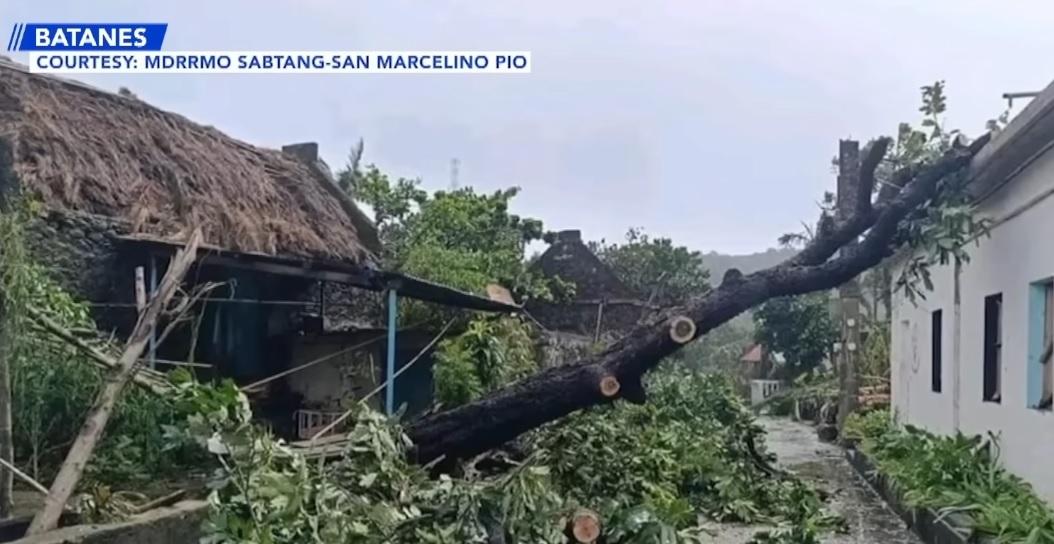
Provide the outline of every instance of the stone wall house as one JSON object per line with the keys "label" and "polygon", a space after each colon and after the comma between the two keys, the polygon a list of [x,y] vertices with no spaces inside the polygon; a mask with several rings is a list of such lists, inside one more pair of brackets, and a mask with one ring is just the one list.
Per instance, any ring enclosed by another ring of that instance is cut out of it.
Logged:
{"label": "stone wall house", "polygon": [[526,311],[550,332],[542,340],[543,359],[550,365],[560,361],[570,361],[588,354],[599,345],[628,333],[643,317],[650,314],[652,310],[641,295],[628,287],[584,243],[579,230],[566,230],[555,233],[549,246],[532,265],[531,270],[550,278],[558,278],[574,285],[574,294],[567,300],[550,301],[532,300],[527,302]]}
{"label": "stone wall house", "polygon": [[[195,312],[194,326],[185,326],[149,350],[149,363],[161,370],[189,361],[210,366],[196,369],[201,376],[226,376],[247,384],[384,333],[386,309],[380,292],[394,287],[401,296],[484,310],[506,310],[509,306],[378,268],[380,241],[373,223],[336,183],[313,143],[295,144],[279,150],[259,148],[130,96],[107,92],[69,80],[29,73],[23,66],[0,60],[0,185],[6,206],[25,205],[36,211],[28,230],[29,246],[56,281],[90,304],[100,330],[125,335],[135,322],[135,270],[141,267],[148,293],[164,273],[167,261],[193,228],[201,228],[205,239],[195,267],[187,276],[189,283],[217,282],[221,284]],[[385,380],[385,372],[362,370],[387,359],[384,340],[317,364],[317,379],[278,379],[255,391],[258,411],[286,431],[297,409],[337,409]],[[396,347],[402,353],[425,343],[407,336]],[[424,378],[409,372],[395,383],[399,385]]]}

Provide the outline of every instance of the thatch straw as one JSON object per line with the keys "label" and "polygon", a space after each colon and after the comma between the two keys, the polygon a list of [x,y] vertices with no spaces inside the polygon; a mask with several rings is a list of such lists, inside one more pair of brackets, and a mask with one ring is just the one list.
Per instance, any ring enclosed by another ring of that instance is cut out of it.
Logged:
{"label": "thatch straw", "polygon": [[0,138],[10,139],[14,155],[14,171],[23,189],[49,208],[89,213],[121,219],[130,223],[132,233],[177,240],[190,225],[201,225],[207,243],[236,251],[359,262],[370,259],[377,252],[376,231],[357,209],[350,209],[326,189],[319,171],[280,151],[258,148],[232,138],[211,127],[201,126],[178,115],[157,109],[133,97],[121,96],[62,79],[27,73],[24,68],[0,60]]}

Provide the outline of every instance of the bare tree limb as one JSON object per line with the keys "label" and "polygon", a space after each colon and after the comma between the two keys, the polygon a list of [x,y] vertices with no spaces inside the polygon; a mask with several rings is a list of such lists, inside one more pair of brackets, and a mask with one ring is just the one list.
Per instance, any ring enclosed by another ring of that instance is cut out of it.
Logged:
{"label": "bare tree limb", "polygon": [[868,145],[866,154],[860,165],[859,172],[859,184],[855,212],[859,214],[871,212],[872,204],[872,198],[877,181],[876,172],[878,167],[885,157],[892,140],[887,137],[882,137],[873,141]]}
{"label": "bare tree limb", "polygon": [[180,325],[193,319],[187,316],[188,310],[218,288],[224,286],[225,282],[208,282],[194,286],[190,293],[186,293],[178,299],[176,306],[166,311],[166,315],[170,318],[167,324],[160,334],[157,335],[156,345],[159,345]]}
{"label": "bare tree limb", "polygon": [[871,197],[876,180],[876,170],[892,141],[888,138],[879,138],[870,145],[865,159],[861,162],[858,177],[857,193],[849,216],[832,218],[826,215],[822,217],[815,237],[801,252],[790,260],[787,264],[800,265],[818,264],[827,260],[839,249],[858,237],[874,220],[876,216],[871,202]]}
{"label": "bare tree limb", "polygon": [[138,362],[149,340],[151,332],[166,309],[169,302],[177,292],[185,274],[193,263],[202,237],[200,229],[195,229],[185,247],[176,253],[153,298],[142,311],[119,359],[118,364],[107,377],[104,384],[49,490],[42,509],[33,519],[27,532],[28,535],[38,534],[55,528],[66,504],[83,474],[84,469],[104,431],[122,389],[132,378],[138,366]]}
{"label": "bare tree limb", "polygon": [[[118,362],[115,358],[108,355],[53,320],[35,308],[31,307],[25,307],[30,318],[45,331],[76,348],[93,361],[101,368],[105,370],[113,370],[117,368]],[[163,395],[172,391],[170,384],[160,375],[155,376],[139,371],[133,377],[134,383],[158,395]]]}
{"label": "bare tree limb", "polygon": [[0,464],[33,488],[35,490],[46,496],[48,493],[48,489],[30,476],[19,469],[13,464],[1,458],[0,459]]}

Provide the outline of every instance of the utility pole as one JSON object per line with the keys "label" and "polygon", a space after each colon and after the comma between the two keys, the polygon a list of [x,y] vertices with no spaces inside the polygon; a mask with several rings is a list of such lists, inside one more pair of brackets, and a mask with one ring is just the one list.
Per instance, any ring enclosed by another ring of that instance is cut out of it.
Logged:
{"label": "utility pole", "polygon": [[451,159],[450,174],[450,190],[453,191],[459,189],[459,178],[460,160],[456,157]]}
{"label": "utility pole", "polygon": [[[857,409],[859,390],[858,361],[860,349],[861,293],[859,282],[854,278],[839,287],[837,308],[841,334],[841,346],[836,355],[837,367],[839,372],[840,398],[838,410],[837,424],[840,435],[846,418]],[[836,217],[847,217],[851,214],[859,196],[859,176],[860,164],[859,143],[854,140],[840,140],[839,146],[836,204]]]}

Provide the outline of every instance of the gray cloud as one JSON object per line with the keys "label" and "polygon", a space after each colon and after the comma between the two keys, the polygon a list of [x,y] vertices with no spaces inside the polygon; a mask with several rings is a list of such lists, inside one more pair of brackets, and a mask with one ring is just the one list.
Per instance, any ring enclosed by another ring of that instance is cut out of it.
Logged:
{"label": "gray cloud", "polygon": [[707,1],[651,3],[591,0],[574,2],[362,1],[312,0],[286,3],[237,0],[226,2],[191,1],[153,5],[129,0],[104,0],[95,2],[7,0],[4,21],[155,20],[171,23],[166,47],[182,49],[523,49],[533,50],[534,72],[527,76],[120,76],[83,78],[105,88],[129,87],[143,99],[257,144],[275,146],[295,140],[318,140],[331,164],[342,164],[347,149],[361,136],[367,142],[367,159],[398,175],[423,178],[430,188],[447,186],[451,157],[461,159],[461,182],[490,190],[510,185],[524,187],[517,211],[542,218],[553,228],[581,227],[589,238],[619,238],[627,227],[638,225],[702,250],[751,251],[770,246],[779,234],[815,217],[815,198],[833,183],[828,165],[839,138],[891,133],[899,121],[915,119],[919,86],[941,77],[949,83],[951,125],[974,131],[1003,109],[1002,91],[1041,89],[1052,75],[1054,5],[1044,0],[996,3],[985,0],[862,0],[854,2]]}

